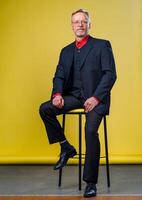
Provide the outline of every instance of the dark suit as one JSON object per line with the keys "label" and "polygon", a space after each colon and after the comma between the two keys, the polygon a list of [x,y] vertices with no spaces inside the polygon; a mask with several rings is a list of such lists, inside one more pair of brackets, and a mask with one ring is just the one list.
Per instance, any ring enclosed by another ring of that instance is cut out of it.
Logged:
{"label": "dark suit", "polygon": [[114,60],[112,50],[109,41],[89,37],[88,41],[84,49],[83,54],[80,65],[80,75],[82,95],[78,97],[71,94],[72,86],[73,85],[72,80],[72,67],[74,64],[74,57],[75,43],[71,43],[71,44],[62,49],[60,56],[59,61],[53,81],[53,88],[52,95],[56,93],[61,93],[64,98],[65,104],[62,109],[57,108],[53,105],[51,100],[42,104],[40,108],[40,114],[43,121],[45,125],[50,143],[60,142],[66,139],[62,129],[55,115],[65,113],[70,110],[78,108],[83,108],[84,102],[90,97],[94,96],[98,98],[100,102],[94,109],[86,114],[85,132],[86,146],[86,155],[85,162],[83,179],[87,182],[92,182],[97,183],[98,175],[98,171],[100,152],[100,144],[98,134],[98,129],[102,119],[103,115],[109,114],[110,100],[110,92],[113,85],[116,79],[116,73]]}
{"label": "dark suit", "polygon": [[[81,77],[82,77],[84,93],[87,99],[88,97],[95,96],[102,101],[101,102],[95,109],[97,113],[103,114],[109,114],[110,98],[110,91],[116,79],[116,73],[114,60],[111,47],[109,41],[98,39],[91,37],[90,37],[87,43],[88,48],[87,48],[81,63]],[[68,94],[70,90],[71,81],[70,78],[71,68],[73,61],[73,54],[75,46],[75,44],[73,43],[62,49],[59,61],[53,82],[53,89],[52,93],[60,92],[63,96]]]}

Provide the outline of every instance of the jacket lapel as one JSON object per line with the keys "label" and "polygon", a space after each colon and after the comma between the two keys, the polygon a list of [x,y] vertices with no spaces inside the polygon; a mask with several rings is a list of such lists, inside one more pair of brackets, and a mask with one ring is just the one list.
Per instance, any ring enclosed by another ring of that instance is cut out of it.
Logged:
{"label": "jacket lapel", "polygon": [[84,54],[82,61],[81,59],[80,70],[82,68],[85,61],[87,57],[87,56],[93,47],[94,42],[93,44],[93,38],[90,36],[86,45],[86,46]]}
{"label": "jacket lapel", "polygon": [[74,55],[75,43],[71,43],[66,55],[66,59],[65,57],[66,61],[66,77],[67,79],[70,73],[71,68],[73,64]]}
{"label": "jacket lapel", "polygon": [[[67,71],[66,70],[67,74],[66,74],[68,78],[68,76],[70,73],[71,68],[73,64],[74,54],[75,46],[75,42],[74,42],[70,44],[67,54],[66,55],[66,59],[67,57],[66,61]],[[85,51],[84,54],[82,61],[81,59],[80,69],[82,68],[85,61],[87,57],[87,56],[93,47],[94,45],[94,38],[90,36],[86,45]]]}

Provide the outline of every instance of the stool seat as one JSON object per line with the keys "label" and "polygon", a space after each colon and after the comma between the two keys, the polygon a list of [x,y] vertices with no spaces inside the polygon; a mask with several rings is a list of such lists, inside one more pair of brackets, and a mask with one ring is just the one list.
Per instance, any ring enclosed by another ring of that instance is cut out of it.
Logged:
{"label": "stool seat", "polygon": [[85,115],[85,112],[83,108],[79,108],[81,109],[76,109],[68,111],[66,114],[74,113],[75,115],[75,113],[79,114],[80,113],[84,113]]}

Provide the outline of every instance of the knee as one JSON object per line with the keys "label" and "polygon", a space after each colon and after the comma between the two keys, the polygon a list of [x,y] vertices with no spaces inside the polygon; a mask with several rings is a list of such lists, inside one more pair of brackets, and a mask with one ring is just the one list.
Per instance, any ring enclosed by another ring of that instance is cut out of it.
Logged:
{"label": "knee", "polygon": [[42,103],[39,108],[39,112],[40,116],[44,116],[43,115],[45,112],[45,105],[46,104]]}
{"label": "knee", "polygon": [[42,103],[39,108],[39,113],[41,117],[45,115],[46,114],[47,115],[50,111],[50,102],[44,102],[46,103]]}

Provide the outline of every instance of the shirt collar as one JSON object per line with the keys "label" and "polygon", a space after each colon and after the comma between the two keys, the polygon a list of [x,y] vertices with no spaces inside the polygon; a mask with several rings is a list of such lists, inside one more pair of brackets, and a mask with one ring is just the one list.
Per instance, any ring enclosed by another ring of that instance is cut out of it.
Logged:
{"label": "shirt collar", "polygon": [[89,37],[89,35],[85,36],[82,40],[78,41],[76,39],[75,44],[78,49],[79,49],[84,46],[87,42]]}

